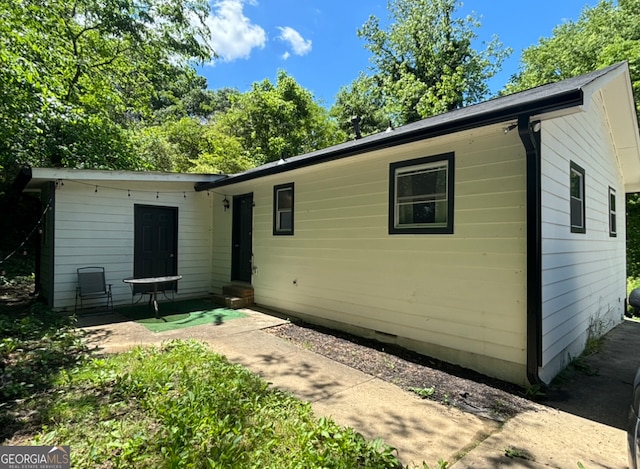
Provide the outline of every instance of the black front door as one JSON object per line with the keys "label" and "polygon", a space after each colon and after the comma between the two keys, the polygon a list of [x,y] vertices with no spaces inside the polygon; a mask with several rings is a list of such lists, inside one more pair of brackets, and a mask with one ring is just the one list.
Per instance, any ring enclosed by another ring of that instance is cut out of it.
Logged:
{"label": "black front door", "polygon": [[[173,207],[149,206],[136,204],[134,208],[134,278],[158,277],[170,275],[177,275],[177,233],[178,209]],[[177,290],[177,282],[171,282],[157,287],[163,290]],[[148,288],[143,285],[134,285],[134,292],[139,293]]]}
{"label": "black front door", "polygon": [[233,217],[232,240],[232,259],[231,280],[251,283],[252,267],[252,225],[253,193],[233,197]]}

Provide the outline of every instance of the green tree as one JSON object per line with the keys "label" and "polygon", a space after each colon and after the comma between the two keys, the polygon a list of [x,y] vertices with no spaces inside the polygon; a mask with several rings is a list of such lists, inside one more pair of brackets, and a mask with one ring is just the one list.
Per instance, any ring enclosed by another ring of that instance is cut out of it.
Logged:
{"label": "green tree", "polygon": [[238,138],[224,133],[218,125],[202,123],[199,119],[188,117],[177,120],[168,120],[160,124],[151,126],[144,126],[137,130],[135,134],[136,146],[138,153],[147,166],[159,170],[173,172],[212,173],[236,173],[254,166],[251,161]]}
{"label": "green tree", "polygon": [[481,25],[474,16],[456,17],[457,0],[390,0],[388,6],[391,22],[387,30],[381,28],[379,19],[372,15],[356,34],[367,42],[365,46],[371,53],[373,81],[380,90],[384,104],[384,110],[396,124],[404,124],[480,101],[488,95],[487,81],[499,71],[502,62],[509,54],[496,37],[484,45],[484,50],[475,50],[471,45],[478,35],[473,31]]}
{"label": "green tree", "polygon": [[130,132],[125,128],[151,114],[153,101],[171,83],[192,69],[189,61],[209,59],[213,53],[204,41],[207,31],[203,21],[210,8],[205,0],[177,0],[169,3],[159,0],[120,0],[114,1],[78,0],[71,2],[63,0],[11,0],[4,3],[0,26],[0,164],[3,168],[3,178],[11,177],[18,163],[41,165],[102,168],[141,168],[145,165],[134,152]]}
{"label": "green tree", "polygon": [[213,174],[220,173],[231,174],[240,172],[251,168],[256,165],[249,156],[247,151],[243,148],[242,143],[239,138],[223,132],[218,126],[212,125],[207,128],[204,134],[206,147],[197,160],[192,161],[192,165],[188,171],[194,173],[206,173]]}
{"label": "green tree", "polygon": [[636,104],[640,106],[640,0],[619,0],[616,4],[609,0],[601,0],[597,5],[583,9],[577,21],[568,21],[554,28],[552,36],[540,39],[539,43],[524,50],[520,62],[520,71],[511,78],[503,93],[506,94],[573,77],[625,60],[629,63]]}
{"label": "green tree", "polygon": [[636,278],[640,278],[640,194],[627,194],[626,201],[626,235],[627,244],[626,248],[627,260],[627,276]]}
{"label": "green tree", "polygon": [[216,132],[236,138],[241,144],[243,150],[255,165],[290,157],[329,146],[344,141],[346,137],[326,110],[314,101],[312,94],[297,83],[294,78],[288,75],[283,71],[279,71],[275,85],[267,79],[254,83],[249,91],[233,97],[231,106],[227,112],[221,113],[212,125],[216,126]]}
{"label": "green tree", "polygon": [[384,103],[381,89],[377,87],[374,78],[361,72],[359,77],[347,86],[341,87],[335,99],[335,103],[332,107],[330,113],[336,120],[341,130],[350,136],[355,137],[354,129],[351,121],[354,116],[360,117],[360,130],[363,136],[379,132],[388,128],[390,120],[384,111]]}
{"label": "green tree", "polygon": [[196,75],[196,71],[191,69],[179,74],[174,81],[165,84],[160,90],[152,101],[153,115],[152,122],[161,123],[170,120],[178,120],[185,117],[197,118],[205,123],[219,113],[227,111],[231,106],[233,97],[241,93],[235,88],[224,88],[216,90],[207,90],[207,83],[204,77]]}

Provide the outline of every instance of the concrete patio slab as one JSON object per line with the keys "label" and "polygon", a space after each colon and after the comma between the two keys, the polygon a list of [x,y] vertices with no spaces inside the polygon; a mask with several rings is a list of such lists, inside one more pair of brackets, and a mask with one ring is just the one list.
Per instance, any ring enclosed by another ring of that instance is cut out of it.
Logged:
{"label": "concrete patio slab", "polygon": [[275,336],[258,331],[243,333],[242,341],[238,342],[236,337],[230,336],[211,342],[212,349],[225,355],[229,360],[246,366],[279,389],[290,392],[302,399],[313,402],[323,399],[339,399],[339,393],[362,383],[372,380],[371,376],[312,352],[306,351]]}
{"label": "concrete patio slab", "polygon": [[[432,401],[424,400],[396,386],[295,345],[263,330],[287,322],[277,317],[246,308],[247,317],[228,321],[222,324],[208,324],[156,334],[116,314],[98,315],[81,318],[79,324],[86,332],[90,344],[107,353],[127,350],[137,345],[158,344],[171,339],[194,339],[204,341],[216,352],[262,376],[275,387],[290,392],[299,398],[311,402],[316,415],[330,417],[340,424],[352,427],[369,439],[380,438],[397,449],[400,460],[411,467],[422,468],[423,461],[433,468],[438,466],[437,460],[457,461],[452,468],[536,468],[575,469],[581,464],[587,469],[599,468],[618,469],[626,467],[626,437],[619,414],[627,403],[613,403],[612,425],[603,417],[608,398],[600,388],[605,380],[621,388],[609,397],[622,401],[626,382],[635,364],[627,364],[623,371],[605,370],[601,375],[607,379],[593,379],[589,382],[577,381],[566,386],[562,402],[551,402],[560,406],[564,404],[571,413],[545,406],[532,404],[536,411],[524,412],[501,424]],[[640,356],[639,323],[621,325],[612,333],[608,351],[595,358],[592,366],[615,364],[616,360],[607,358],[607,354]],[[574,399],[574,395],[584,396],[582,405]],[[598,392],[598,396],[587,396],[589,390]],[[589,387],[592,380],[596,388]]]}
{"label": "concrete patio slab", "polygon": [[595,422],[564,412],[542,407],[539,411],[524,412],[509,420],[500,431],[493,434],[462,459],[452,466],[454,469],[473,468],[578,468],[580,463],[587,469],[627,469],[626,446],[626,433],[622,430]]}
{"label": "concrete patio slab", "polygon": [[475,446],[498,428],[498,424],[432,401],[421,399],[413,394],[399,390],[397,386],[376,378],[349,388],[332,397],[314,402],[312,407],[317,414],[331,417],[339,424],[356,429],[369,440],[383,436],[385,442],[396,448],[400,459],[406,464],[415,465],[421,468],[424,461],[431,467],[437,467],[437,462],[440,458],[451,461]]}

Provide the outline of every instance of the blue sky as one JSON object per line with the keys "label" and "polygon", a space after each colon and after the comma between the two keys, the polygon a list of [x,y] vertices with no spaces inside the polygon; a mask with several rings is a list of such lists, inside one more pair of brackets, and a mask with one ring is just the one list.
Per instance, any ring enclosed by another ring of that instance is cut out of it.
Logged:
{"label": "blue sky", "polygon": [[[348,84],[369,67],[369,53],[364,47],[364,41],[357,37],[356,31],[372,15],[378,16],[384,24],[388,18],[386,0],[218,0],[211,3],[212,13],[208,23],[212,34],[211,42],[220,57],[216,61],[198,68],[199,73],[207,78],[209,89],[232,87],[244,92],[255,82],[267,78],[274,82],[278,69],[286,70],[299,84],[313,93],[316,100],[327,106],[331,105],[340,87]],[[534,2],[495,0],[467,0],[458,11],[460,15],[475,12],[483,25],[476,31],[480,41],[487,41],[496,34],[504,45],[513,49],[512,56],[503,63],[503,71],[489,83],[493,94],[502,89],[511,75],[517,72],[521,51],[544,37],[549,37],[554,27],[568,20],[576,20],[585,6],[594,6],[598,0],[538,0]]]}

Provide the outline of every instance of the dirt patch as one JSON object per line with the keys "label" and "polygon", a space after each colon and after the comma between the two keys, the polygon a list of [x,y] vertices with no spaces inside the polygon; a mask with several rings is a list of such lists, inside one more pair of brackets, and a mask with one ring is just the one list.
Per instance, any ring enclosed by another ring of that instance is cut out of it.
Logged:
{"label": "dirt patch", "polygon": [[32,304],[36,301],[37,297],[34,293],[34,288],[33,281],[27,277],[20,277],[10,280],[0,276],[0,314],[16,314],[25,311]]}
{"label": "dirt patch", "polygon": [[520,412],[537,408],[537,404],[525,398],[523,389],[510,383],[491,378],[473,371],[391,345],[365,339],[345,333],[300,322],[287,324],[266,329],[270,333],[287,340],[301,347],[396,385],[406,390],[422,394],[426,397],[494,420],[503,421]]}

